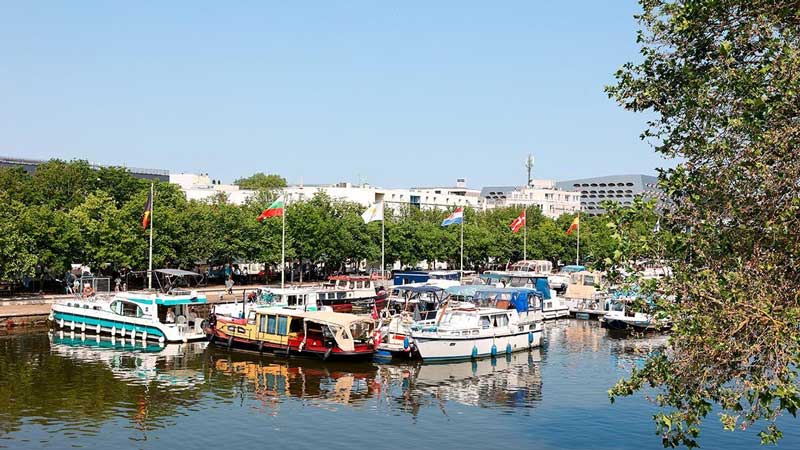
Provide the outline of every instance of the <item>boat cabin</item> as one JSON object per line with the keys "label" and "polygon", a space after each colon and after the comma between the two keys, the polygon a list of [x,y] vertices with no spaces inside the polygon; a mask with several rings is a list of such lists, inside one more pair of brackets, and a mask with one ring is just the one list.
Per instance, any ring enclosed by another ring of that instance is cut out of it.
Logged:
{"label": "boat cabin", "polygon": [[552,262],[545,260],[522,260],[515,263],[509,267],[509,271],[530,272],[541,274],[548,274],[552,272],[553,268]]}
{"label": "boat cabin", "polygon": [[599,291],[604,280],[601,272],[585,271],[570,272],[569,277],[569,282],[564,296],[568,298],[579,299],[592,299]]}

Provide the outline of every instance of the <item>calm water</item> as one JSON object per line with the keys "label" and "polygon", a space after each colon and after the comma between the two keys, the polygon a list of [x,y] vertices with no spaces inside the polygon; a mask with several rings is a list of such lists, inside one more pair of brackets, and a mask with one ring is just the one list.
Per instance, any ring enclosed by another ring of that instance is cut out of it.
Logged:
{"label": "calm water", "polygon": [[[633,365],[639,363],[647,352],[663,343],[665,337],[629,338],[613,337],[594,323],[570,320],[547,324],[545,347],[529,353],[523,352],[506,358],[440,365],[404,364],[328,364],[307,360],[288,360],[229,353],[195,344],[144,349],[130,347],[129,343],[73,339],[66,335],[26,334],[0,338],[0,447],[17,449],[36,448],[171,448],[175,449],[270,447],[289,449],[446,448],[631,449],[662,448],[650,416],[657,410],[640,395],[610,404],[605,391]],[[702,448],[738,449],[759,448],[756,431],[724,433],[715,417],[710,417],[700,440]],[[778,448],[800,448],[800,422],[788,418],[780,422],[786,436]]]}

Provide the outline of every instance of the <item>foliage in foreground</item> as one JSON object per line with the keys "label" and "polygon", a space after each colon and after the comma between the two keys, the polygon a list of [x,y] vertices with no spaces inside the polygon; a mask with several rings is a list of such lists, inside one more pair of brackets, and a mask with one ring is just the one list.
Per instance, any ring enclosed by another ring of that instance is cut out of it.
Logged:
{"label": "foliage in foreground", "polygon": [[[746,429],[757,422],[766,424],[760,435],[762,443],[774,443],[782,436],[774,421],[783,411],[795,416],[800,403],[797,374],[800,357],[800,185],[800,2],[794,1],[736,0],[640,0],[643,11],[639,18],[642,63],[625,65],[617,74],[617,84],[607,89],[625,108],[653,114],[643,138],[651,141],[659,153],[682,161],[676,168],[661,172],[661,186],[674,202],[661,226],[675,231],[679,241],[671,244],[674,278],[661,288],[675,302],[661,302],[662,312],[674,318],[674,329],[668,347],[610,390],[611,397],[629,395],[649,385],[660,391],[655,401],[664,409],[654,417],[665,446],[696,446],[700,422],[715,409],[725,430]],[[654,250],[652,241],[627,251]],[[619,260],[630,260],[624,253]]]}

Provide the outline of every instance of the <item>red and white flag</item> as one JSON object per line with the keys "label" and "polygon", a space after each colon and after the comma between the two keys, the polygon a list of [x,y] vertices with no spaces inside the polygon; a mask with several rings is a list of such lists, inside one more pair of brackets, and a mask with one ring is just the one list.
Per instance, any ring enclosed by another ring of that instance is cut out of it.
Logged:
{"label": "red and white flag", "polygon": [[516,233],[521,229],[526,226],[526,214],[524,209],[517,218],[510,224],[510,228],[512,233]]}

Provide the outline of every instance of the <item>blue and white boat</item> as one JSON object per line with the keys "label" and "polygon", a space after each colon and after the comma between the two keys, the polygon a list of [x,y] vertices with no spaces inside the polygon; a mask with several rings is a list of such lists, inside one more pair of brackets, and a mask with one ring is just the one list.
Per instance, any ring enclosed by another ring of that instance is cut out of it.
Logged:
{"label": "blue and white boat", "polygon": [[199,277],[197,273],[176,269],[153,270],[166,279],[166,287],[156,290],[131,291],[105,295],[95,292],[87,282],[87,287],[81,295],[53,304],[49,319],[57,329],[71,332],[115,336],[122,338],[162,342],[185,342],[206,339],[202,324],[202,315],[197,307],[207,303],[206,296],[195,291],[174,287],[174,278]]}
{"label": "blue and white boat", "polygon": [[418,322],[411,326],[411,333],[417,350],[424,361],[434,361],[457,360],[501,355],[540,346],[543,332],[542,293],[534,289],[522,288],[493,288],[487,287],[474,293],[473,302],[449,302],[443,305],[434,320]]}

